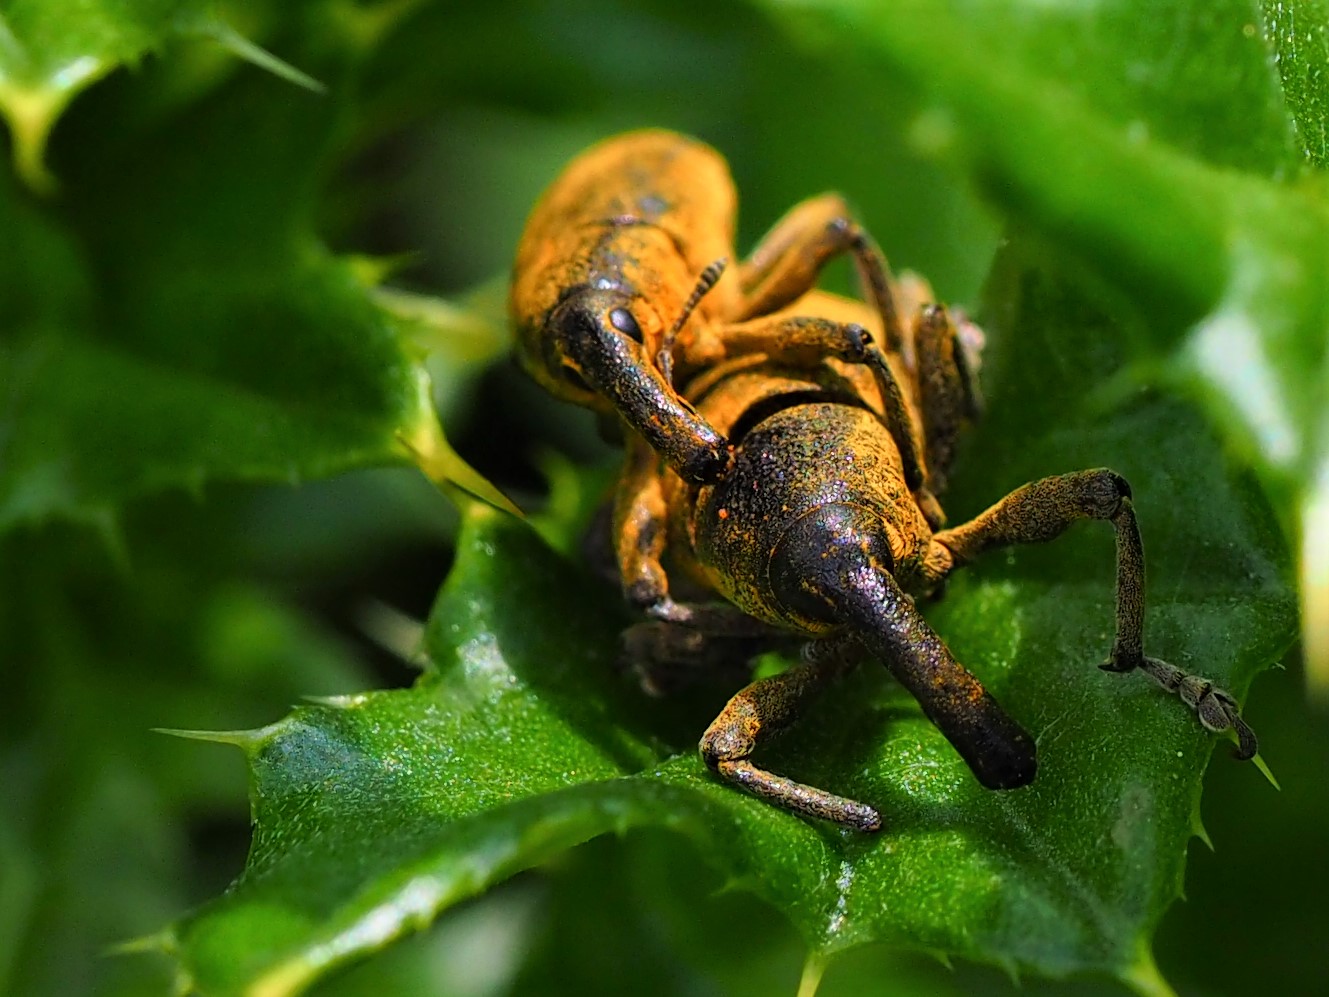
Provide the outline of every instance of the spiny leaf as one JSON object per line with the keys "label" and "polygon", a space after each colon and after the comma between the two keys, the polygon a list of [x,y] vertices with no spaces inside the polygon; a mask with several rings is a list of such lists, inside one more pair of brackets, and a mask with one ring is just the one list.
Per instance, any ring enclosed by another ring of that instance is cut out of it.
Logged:
{"label": "spiny leaf", "polygon": [[61,115],[79,93],[117,68],[136,65],[145,55],[159,52],[169,44],[193,37],[210,37],[238,56],[291,82],[317,90],[320,84],[249,40],[216,16],[215,5],[207,0],[140,0],[130,3],[89,0],[11,0],[0,8],[0,116],[7,120],[12,136],[12,154],[16,173],[34,190],[51,194],[57,182],[43,161],[48,137]]}
{"label": "spiny leaf", "polygon": [[0,529],[59,516],[90,522],[112,522],[123,502],[158,490],[181,487],[196,493],[218,480],[295,482],[365,465],[404,463],[421,454],[434,480],[450,480],[500,506],[507,500],[451,452],[438,425],[420,352],[409,341],[417,319],[396,315],[365,282],[362,265],[333,256],[312,237],[311,190],[319,184],[325,153],[346,126],[351,106],[303,93],[275,100],[284,84],[253,73],[155,133],[128,141],[112,131],[98,134],[66,171],[67,191],[58,207],[38,206],[6,176],[0,176],[0,225],[14,235],[17,252],[0,255],[0,322],[9,334],[0,346],[0,380],[5,389],[0,425],[5,473],[0,479]]}

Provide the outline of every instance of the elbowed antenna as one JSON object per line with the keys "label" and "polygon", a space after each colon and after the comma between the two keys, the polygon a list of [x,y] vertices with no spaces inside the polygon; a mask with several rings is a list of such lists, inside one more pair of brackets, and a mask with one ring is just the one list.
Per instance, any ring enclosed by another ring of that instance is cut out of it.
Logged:
{"label": "elbowed antenna", "polygon": [[924,619],[891,574],[891,555],[874,516],[860,505],[825,505],[796,522],[781,540],[771,563],[771,580],[778,596],[789,606],[823,620],[847,625],[870,653],[881,659],[893,676],[916,698],[928,718],[957,750],[983,786],[990,789],[1014,789],[1031,783],[1036,773],[1035,741],[998,703],[973,674],[963,667]]}
{"label": "elbowed antenna", "polygon": [[677,338],[700,302],[715,285],[723,274],[728,263],[727,257],[721,257],[710,264],[703,270],[680,314],[672,326],[666,331],[656,358],[656,364],[666,383],[672,386],[673,352]]}

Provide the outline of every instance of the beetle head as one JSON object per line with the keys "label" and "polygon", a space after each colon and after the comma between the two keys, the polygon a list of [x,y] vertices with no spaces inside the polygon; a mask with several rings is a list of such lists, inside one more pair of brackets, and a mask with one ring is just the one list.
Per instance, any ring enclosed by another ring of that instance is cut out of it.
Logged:
{"label": "beetle head", "polygon": [[717,479],[729,464],[728,442],[699,416],[690,404],[680,398],[658,368],[649,350],[638,316],[641,302],[617,288],[582,287],[565,296],[550,314],[543,339],[544,362],[551,376],[558,378],[561,395],[587,407],[602,408],[605,400],[685,479],[699,483]]}
{"label": "beetle head", "polygon": [[783,604],[810,620],[845,625],[918,701],[926,715],[962,756],[982,785],[991,789],[1014,789],[1031,782],[1037,769],[1034,740],[954,657],[894,579],[889,545],[884,538],[882,521],[861,506],[829,503],[800,518],[788,529],[772,554],[769,569],[773,592]]}
{"label": "beetle head", "polygon": [[546,324],[543,342],[545,364],[549,372],[564,382],[565,396],[578,403],[594,407],[599,399],[613,399],[612,383],[630,372],[650,365],[644,347],[644,336],[633,309],[633,298],[619,290],[582,287],[564,296],[550,314]]}

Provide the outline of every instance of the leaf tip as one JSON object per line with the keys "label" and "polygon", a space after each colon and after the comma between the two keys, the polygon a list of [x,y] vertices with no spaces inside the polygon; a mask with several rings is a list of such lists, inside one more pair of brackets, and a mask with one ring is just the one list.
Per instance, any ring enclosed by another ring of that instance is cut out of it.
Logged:
{"label": "leaf tip", "polygon": [[103,954],[110,957],[115,957],[148,953],[172,954],[176,949],[176,940],[173,930],[168,927],[153,933],[112,943],[104,947]]}
{"label": "leaf tip", "polygon": [[[0,75],[0,114],[8,123],[11,134],[11,158],[14,170],[29,189],[42,196],[51,196],[58,192],[58,181],[46,166],[46,148],[52,128],[74,96],[113,67],[107,61],[84,54],[62,65],[37,84],[26,84]],[[6,26],[0,23],[0,41],[11,49],[17,45]]]}
{"label": "leaf tip", "polygon": [[423,671],[427,663],[425,644],[426,623],[380,600],[371,599],[364,602],[355,612],[355,621],[360,631],[379,647],[409,666]]}
{"label": "leaf tip", "polygon": [[1212,853],[1216,850],[1213,842],[1198,812],[1192,815],[1191,826],[1191,833],[1193,837],[1198,838]]}
{"label": "leaf tip", "polygon": [[253,42],[224,21],[216,18],[209,18],[197,26],[198,34],[212,39],[236,57],[283,80],[319,95],[326,93],[327,87],[321,82]]}
{"label": "leaf tip", "polygon": [[514,503],[456,453],[446,438],[433,407],[429,375],[422,365],[417,365],[417,403],[414,424],[397,432],[397,440],[407,455],[435,485],[464,510],[466,502],[457,493],[458,488],[464,493],[521,519],[523,514]]}
{"label": "leaf tip", "polygon": [[[476,364],[489,361],[507,349],[509,338],[502,309],[473,304],[457,304],[442,298],[405,291],[398,288],[377,286],[396,269],[412,261],[416,254],[407,253],[385,258],[354,257],[352,263],[364,281],[372,281],[370,295],[378,306],[406,325],[404,334],[427,354],[436,354],[451,360]],[[486,302],[491,295],[486,286],[470,295],[474,301]]]}
{"label": "leaf tip", "polygon": [[1261,755],[1257,753],[1251,761],[1274,789],[1281,792],[1281,786],[1270,768]]}
{"label": "leaf tip", "polygon": [[1148,941],[1142,938],[1138,946],[1134,960],[1122,970],[1118,977],[1122,983],[1141,997],[1177,997],[1176,993],[1159,970]]}
{"label": "leaf tip", "polygon": [[954,966],[949,953],[941,949],[930,948],[926,950],[926,954],[933,958],[942,966],[949,971],[954,971]]}
{"label": "leaf tip", "polygon": [[247,730],[213,731],[170,728],[152,728],[153,732],[183,739],[203,741],[237,746],[248,752],[257,745],[265,741],[273,732],[273,726]]}
{"label": "leaf tip", "polygon": [[353,709],[364,705],[369,699],[369,693],[356,693],[354,694],[328,695],[306,695],[301,697],[302,701],[310,704],[337,709]]}

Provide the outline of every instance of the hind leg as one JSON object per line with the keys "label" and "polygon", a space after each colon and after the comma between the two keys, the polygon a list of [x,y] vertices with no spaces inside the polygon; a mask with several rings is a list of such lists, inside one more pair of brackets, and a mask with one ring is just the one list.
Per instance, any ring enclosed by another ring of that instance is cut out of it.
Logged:
{"label": "hind leg", "polygon": [[964,424],[978,418],[981,408],[981,399],[976,377],[977,353],[982,341],[982,334],[977,327],[961,318],[957,324],[943,306],[930,303],[921,306],[917,316],[916,333],[918,350],[920,407],[922,411],[929,487],[935,494],[945,490],[959,432]]}
{"label": "hind leg", "polygon": [[1101,666],[1105,671],[1126,672],[1140,669],[1183,700],[1196,714],[1202,726],[1213,734],[1233,730],[1238,740],[1237,759],[1248,760],[1258,752],[1257,737],[1241,716],[1234,697],[1210,681],[1143,654],[1145,572],[1142,542],[1127,481],[1108,469],[1095,469],[1041,479],[1017,489],[968,523],[937,533],[929,560],[929,571],[939,579],[954,567],[968,563],[985,551],[997,547],[1044,542],[1055,538],[1078,519],[1108,520],[1115,528],[1117,564],[1116,601],[1116,633],[1108,661]]}

